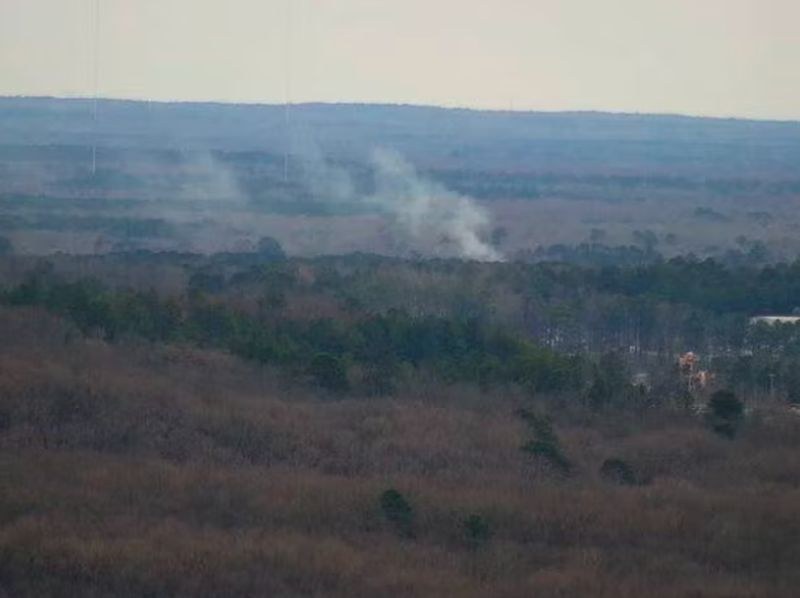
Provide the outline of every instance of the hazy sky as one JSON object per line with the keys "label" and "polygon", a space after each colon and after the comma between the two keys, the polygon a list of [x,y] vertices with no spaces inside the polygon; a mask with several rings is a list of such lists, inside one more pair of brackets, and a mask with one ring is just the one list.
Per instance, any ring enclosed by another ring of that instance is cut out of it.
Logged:
{"label": "hazy sky", "polygon": [[88,96],[94,94],[93,5],[99,1],[97,82],[100,95],[114,97],[265,102],[283,102],[289,89],[290,100],[399,102],[499,108],[562,110],[584,109],[800,119],[800,0],[226,0],[0,0],[0,94]]}

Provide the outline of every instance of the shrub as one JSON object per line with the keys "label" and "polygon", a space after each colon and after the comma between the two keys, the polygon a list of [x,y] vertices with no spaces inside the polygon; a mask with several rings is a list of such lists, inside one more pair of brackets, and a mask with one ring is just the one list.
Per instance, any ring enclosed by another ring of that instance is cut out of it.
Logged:
{"label": "shrub", "polygon": [[534,456],[544,462],[553,469],[560,473],[567,474],[571,471],[571,464],[557,444],[538,440],[533,440],[522,446],[521,450]]}
{"label": "shrub", "polygon": [[279,242],[270,237],[261,237],[257,243],[256,252],[259,257],[266,259],[282,260],[286,257],[285,253]]}
{"label": "shrub", "polygon": [[561,449],[559,440],[553,428],[551,419],[544,415],[538,415],[524,408],[516,413],[527,423],[535,438],[524,444],[520,449],[544,462],[551,468],[563,474],[568,474],[571,470],[571,464]]}
{"label": "shrub", "polygon": [[603,478],[609,481],[622,485],[634,485],[638,484],[637,477],[629,464],[620,459],[612,458],[604,461],[600,469],[600,473]]}
{"label": "shrub", "polygon": [[339,393],[347,391],[349,387],[346,369],[340,358],[328,353],[319,353],[313,359],[310,365],[310,374],[317,385],[322,388],[334,392]]}
{"label": "shrub", "polygon": [[554,444],[558,444],[558,439],[553,429],[551,417],[544,415],[539,415],[524,408],[517,410],[517,415],[526,422],[537,440],[548,443]]}
{"label": "shrub", "polygon": [[362,378],[362,384],[366,393],[370,396],[380,396],[391,395],[395,390],[395,367],[392,365],[375,364],[367,367]]}
{"label": "shrub", "polygon": [[468,546],[472,549],[478,549],[489,540],[491,533],[488,522],[482,517],[476,514],[472,514],[465,518],[463,522],[464,531]]}
{"label": "shrub", "polygon": [[728,438],[733,438],[740,427],[744,414],[744,408],[743,404],[735,395],[731,390],[719,390],[713,394],[708,403],[707,420],[707,424],[715,433]]}
{"label": "shrub", "polygon": [[414,516],[413,509],[410,504],[400,492],[394,489],[388,489],[380,496],[380,503],[381,509],[386,520],[393,524],[398,532],[405,537],[413,537],[413,520]]}
{"label": "shrub", "polygon": [[586,396],[589,406],[594,409],[599,409],[607,406],[615,399],[623,395],[630,388],[627,382],[628,376],[625,365],[620,355],[614,352],[609,352],[602,355],[594,368],[594,375]]}

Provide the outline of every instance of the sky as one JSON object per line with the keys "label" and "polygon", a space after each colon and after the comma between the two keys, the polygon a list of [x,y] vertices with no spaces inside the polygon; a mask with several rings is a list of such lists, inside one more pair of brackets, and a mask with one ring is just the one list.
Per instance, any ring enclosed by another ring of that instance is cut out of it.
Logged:
{"label": "sky", "polygon": [[496,109],[575,110],[684,114],[800,120],[800,0],[85,0],[0,0],[0,95],[94,96],[143,99],[281,103],[291,101],[414,103]]}

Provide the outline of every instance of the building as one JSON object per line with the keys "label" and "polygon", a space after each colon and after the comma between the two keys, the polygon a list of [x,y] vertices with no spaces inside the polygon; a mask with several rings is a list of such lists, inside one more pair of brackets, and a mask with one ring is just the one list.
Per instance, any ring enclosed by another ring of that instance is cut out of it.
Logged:
{"label": "building", "polygon": [[780,315],[776,316],[757,316],[750,319],[750,325],[756,325],[760,323],[764,323],[768,325],[785,324],[796,324],[800,323],[800,315]]}

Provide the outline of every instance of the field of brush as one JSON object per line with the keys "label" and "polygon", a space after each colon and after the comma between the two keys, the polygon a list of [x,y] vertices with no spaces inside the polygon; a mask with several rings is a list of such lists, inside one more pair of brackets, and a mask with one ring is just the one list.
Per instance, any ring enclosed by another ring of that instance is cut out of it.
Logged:
{"label": "field of brush", "polygon": [[[456,209],[413,212],[407,190],[422,204],[441,195],[469,198],[475,215],[469,231],[503,258],[565,257],[559,246],[598,245],[616,250],[629,247],[668,257],[681,254],[722,257],[731,252],[754,256],[763,262],[791,259],[798,253],[800,185],[796,169],[800,153],[800,130],[797,123],[591,113],[525,113],[452,110],[407,106],[299,105],[294,110],[295,129],[285,131],[282,107],[101,101],[96,132],[90,102],[39,98],[0,98],[0,236],[7,238],[18,253],[42,255],[58,252],[89,254],[136,249],[210,252],[246,250],[264,236],[276,238],[290,255],[307,256],[365,252],[396,256],[472,257],[453,243]],[[377,195],[373,154],[389,149],[413,170],[400,194]],[[97,146],[96,171],[92,171],[93,144]]]}
{"label": "field of brush", "polygon": [[[369,394],[358,380],[364,366],[354,357],[346,372],[350,387],[331,384],[329,375],[293,365],[279,356],[256,360],[239,357],[240,349],[216,347],[187,320],[175,334],[147,337],[147,305],[155,311],[155,293],[181,308],[196,301],[210,331],[222,327],[222,306],[259,316],[265,329],[289,321],[327,322],[346,332],[378,312],[415,308],[415,322],[431,322],[424,314],[457,314],[473,294],[491,308],[484,317],[525,331],[527,323],[513,318],[522,304],[497,290],[520,285],[504,265],[428,264],[378,261],[368,267],[344,260],[290,263],[297,281],[287,284],[285,300],[255,300],[284,278],[245,279],[228,264],[222,288],[198,298],[197,280],[208,282],[209,263],[196,257],[145,257],[143,264],[61,258],[49,265],[11,258],[3,262],[4,305],[0,314],[0,596],[270,596],[620,596],[707,597],[794,596],[800,580],[800,418],[788,411],[784,398],[747,391],[747,414],[734,439],[713,432],[697,409],[689,409],[667,390],[642,402],[621,379],[621,395],[598,405],[594,389],[604,374],[586,363],[591,389],[569,383],[556,391],[550,382],[474,383],[452,363],[438,360],[401,365],[394,389]],[[55,276],[99,278],[112,288],[138,287],[144,295],[117,295],[50,281]],[[84,319],[87,313],[103,313],[102,301],[129,319]],[[531,294],[559,271],[540,268],[533,288],[517,292]],[[43,285],[68,285],[45,299]],[[564,364],[552,355],[542,371]],[[350,294],[338,300],[330,288]],[[196,289],[185,295],[187,277]]]}
{"label": "field of brush", "polygon": [[[0,586],[7,596],[304,596],[794,596],[800,558],[800,461],[796,457],[800,423],[765,405],[759,419],[734,443],[711,434],[693,416],[660,410],[637,416],[616,412],[597,415],[575,409],[555,414],[556,430],[576,470],[567,478],[540,466],[520,449],[530,432],[515,412],[519,399],[488,395],[462,402],[456,390],[434,389],[431,396],[401,396],[376,400],[320,400],[311,393],[283,388],[274,375],[215,352],[135,345],[118,346],[72,337],[61,321],[32,310],[4,310],[0,317],[4,341],[0,355]],[[601,463],[608,458],[625,459],[647,483],[622,486],[599,475]],[[381,495],[393,487],[412,507],[406,532],[382,511]],[[479,517],[486,529],[469,527],[470,518]]]}

